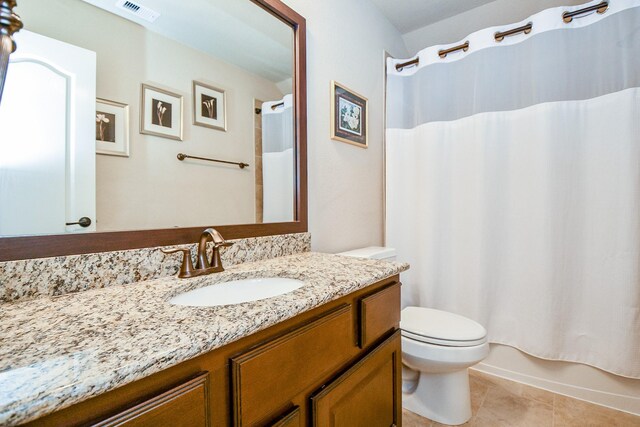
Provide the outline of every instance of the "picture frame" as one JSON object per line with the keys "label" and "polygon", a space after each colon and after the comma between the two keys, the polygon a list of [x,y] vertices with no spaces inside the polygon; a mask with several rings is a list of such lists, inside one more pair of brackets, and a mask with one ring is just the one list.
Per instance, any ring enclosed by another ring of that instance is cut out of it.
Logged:
{"label": "picture frame", "polygon": [[142,83],[141,88],[140,133],[155,136],[181,141],[183,140],[183,96],[173,92]]}
{"label": "picture frame", "polygon": [[354,91],[340,84],[335,81],[331,81],[331,139],[343,142],[357,146],[361,148],[368,148],[368,99]]}
{"label": "picture frame", "polygon": [[193,103],[193,125],[206,127],[223,131],[227,131],[226,108],[226,95],[224,90],[213,86],[208,85],[202,82],[194,80],[192,85]]}
{"label": "picture frame", "polygon": [[100,154],[125,157],[129,157],[129,105],[100,98],[96,98],[96,153]]}

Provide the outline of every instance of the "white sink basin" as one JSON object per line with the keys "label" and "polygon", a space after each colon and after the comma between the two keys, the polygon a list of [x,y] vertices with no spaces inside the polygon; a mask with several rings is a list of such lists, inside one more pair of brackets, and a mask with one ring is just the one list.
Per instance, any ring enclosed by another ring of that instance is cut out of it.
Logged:
{"label": "white sink basin", "polygon": [[168,301],[172,304],[177,305],[203,307],[211,307],[255,301],[281,295],[295,290],[303,286],[304,282],[295,279],[281,278],[255,278],[247,279],[237,280],[215,284],[192,290],[178,295]]}

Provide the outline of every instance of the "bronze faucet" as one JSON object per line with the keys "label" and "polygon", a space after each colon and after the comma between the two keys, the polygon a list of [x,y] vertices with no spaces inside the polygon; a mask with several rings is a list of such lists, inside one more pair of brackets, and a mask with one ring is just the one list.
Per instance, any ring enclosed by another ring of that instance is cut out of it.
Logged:
{"label": "bronze faucet", "polygon": [[[183,258],[180,270],[178,276],[180,278],[189,278],[224,271],[220,257],[220,253],[219,248],[233,245],[233,243],[226,241],[216,229],[212,228],[207,228],[202,233],[198,243],[197,256],[197,260],[195,268],[193,266],[190,248],[178,248],[170,250],[161,249],[162,252],[167,254],[179,252],[183,252]],[[213,245],[212,256],[210,262],[207,258],[206,249],[207,251],[207,242],[212,239]]]}

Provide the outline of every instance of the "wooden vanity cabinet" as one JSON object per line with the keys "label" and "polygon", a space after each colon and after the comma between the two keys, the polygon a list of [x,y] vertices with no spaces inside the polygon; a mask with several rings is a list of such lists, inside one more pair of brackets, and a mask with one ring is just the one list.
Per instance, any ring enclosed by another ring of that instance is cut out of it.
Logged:
{"label": "wooden vanity cabinet", "polygon": [[382,426],[401,425],[401,359],[399,325],[400,303],[400,285],[398,276],[393,276],[220,348],[129,384],[58,411],[30,423],[45,426],[180,426],[277,426],[282,427],[313,426]]}

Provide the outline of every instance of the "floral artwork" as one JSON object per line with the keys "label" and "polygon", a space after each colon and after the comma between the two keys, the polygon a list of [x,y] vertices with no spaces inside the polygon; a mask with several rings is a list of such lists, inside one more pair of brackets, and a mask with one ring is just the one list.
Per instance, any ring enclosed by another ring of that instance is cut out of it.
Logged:
{"label": "floral artwork", "polygon": [[210,97],[205,94],[202,94],[201,97],[203,108],[201,114],[205,117],[212,119],[217,119],[217,102],[216,98]]}
{"label": "floral artwork", "polygon": [[355,92],[341,85],[334,81],[331,82],[331,96],[332,100],[331,111],[331,138],[340,141],[355,145],[366,149],[368,145],[367,127],[368,125],[368,100]]}
{"label": "floral artwork", "polygon": [[183,115],[183,97],[178,94],[162,89],[145,84],[142,84],[140,123],[140,133],[172,139],[181,141],[183,129],[182,119]]}
{"label": "floral artwork", "polygon": [[165,127],[171,127],[171,113],[172,105],[168,103],[164,103],[160,100],[152,99],[153,106],[152,111],[152,122],[153,124]]}
{"label": "floral artwork", "polygon": [[115,143],[115,131],[116,119],[114,114],[112,114],[100,111],[96,111],[96,140],[103,142],[108,142]]}
{"label": "floral artwork", "polygon": [[96,99],[96,106],[95,120],[96,132],[96,153],[116,156],[129,157],[129,106],[125,104],[120,103],[103,99]]}
{"label": "floral artwork", "polygon": [[198,81],[193,81],[193,125],[206,127],[219,130],[226,131],[226,112],[225,91],[223,90]]}
{"label": "floral artwork", "polygon": [[360,116],[363,109],[359,106],[341,97],[340,96],[339,101],[340,114],[339,115],[339,125],[340,129],[357,135],[362,135],[362,130]]}

